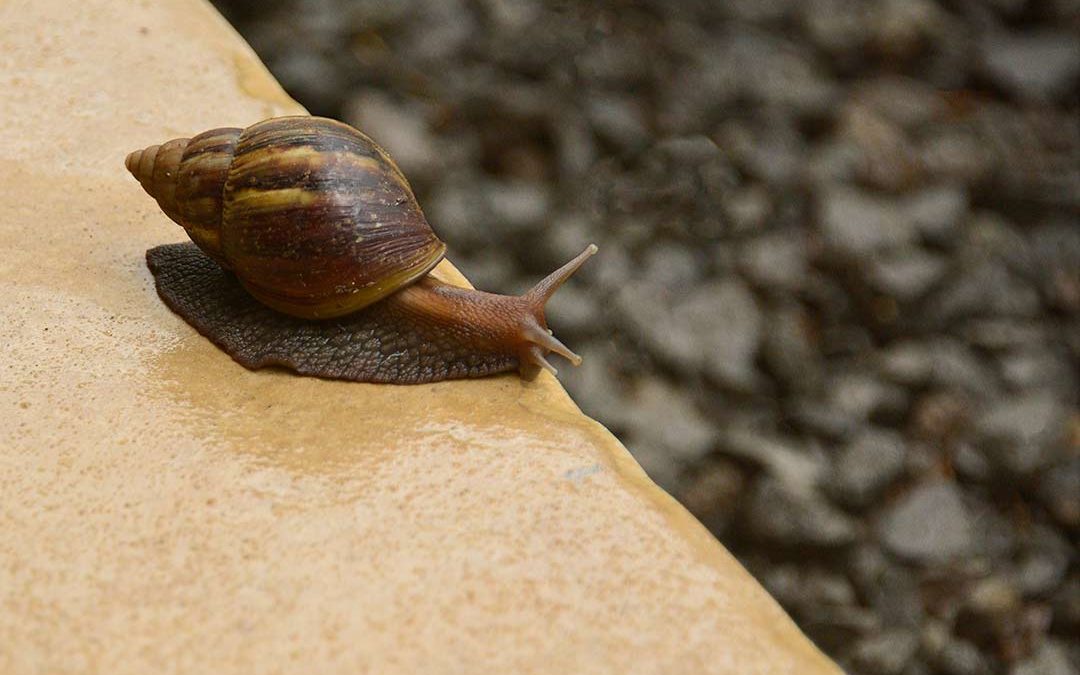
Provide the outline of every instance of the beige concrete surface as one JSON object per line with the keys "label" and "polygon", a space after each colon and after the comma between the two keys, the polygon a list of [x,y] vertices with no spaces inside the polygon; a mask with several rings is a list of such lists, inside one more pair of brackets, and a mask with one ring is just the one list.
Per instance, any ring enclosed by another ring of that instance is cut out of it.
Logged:
{"label": "beige concrete surface", "polygon": [[197,0],[0,0],[0,168],[0,673],[836,673],[767,595],[697,522],[648,480],[616,439],[578,410],[549,376],[528,384],[514,376],[412,387],[362,385],[243,370],[172,314],[156,296],[142,256],[147,247],[184,238],[123,169],[128,150],[220,125],[244,126],[266,116],[299,112],[239,38],[210,7]]}

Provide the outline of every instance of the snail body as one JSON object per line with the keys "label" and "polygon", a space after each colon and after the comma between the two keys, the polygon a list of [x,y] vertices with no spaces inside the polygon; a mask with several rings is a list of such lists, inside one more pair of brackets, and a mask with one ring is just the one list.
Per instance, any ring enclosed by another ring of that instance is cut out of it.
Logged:
{"label": "snail body", "polygon": [[157,247],[147,253],[159,294],[172,309],[247,368],[281,365],[305,374],[362,381],[417,383],[457,377],[477,377],[516,368],[529,377],[541,368],[555,372],[544,356],[555,351],[577,365],[581,360],[548,332],[543,307],[549,297],[596,250],[593,245],[522,296],[506,296],[452,286],[427,275],[445,255],[446,247],[429,226],[404,176],[387,153],[363,133],[335,120],[306,116],[268,119],[245,129],[221,128],[132,152],[125,164],[166,215],[183,227],[195,245]]}

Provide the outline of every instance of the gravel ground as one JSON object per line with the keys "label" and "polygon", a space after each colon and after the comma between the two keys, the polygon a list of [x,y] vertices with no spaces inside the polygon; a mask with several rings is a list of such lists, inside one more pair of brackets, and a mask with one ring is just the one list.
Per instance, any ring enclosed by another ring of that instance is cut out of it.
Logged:
{"label": "gravel ground", "polygon": [[1080,671],[1080,221],[1080,3],[1076,0],[794,0],[541,2],[537,0],[291,0],[274,3],[220,0],[218,4],[293,95],[313,112],[341,118],[367,131],[397,157],[456,263],[483,289],[518,292],[594,240],[601,252],[553,302],[548,316],[558,335],[586,358],[580,369],[562,368],[562,380],[583,409],[616,432],[655,479],[703,521],[776,596],[812,638],[851,673],[1063,675]]}

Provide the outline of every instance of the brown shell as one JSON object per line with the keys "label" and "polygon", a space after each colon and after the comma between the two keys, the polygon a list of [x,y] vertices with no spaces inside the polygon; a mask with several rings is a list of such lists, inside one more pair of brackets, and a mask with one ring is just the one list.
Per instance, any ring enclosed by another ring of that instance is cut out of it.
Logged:
{"label": "brown shell", "polygon": [[223,204],[223,189],[232,160],[236,144],[243,130],[236,128],[223,128],[207,131],[189,139],[185,138],[176,139],[131,153],[126,159],[126,166],[150,195],[154,197],[165,214],[183,227],[193,241],[223,267],[230,268],[220,251],[220,238]]}
{"label": "brown shell", "polygon": [[170,218],[182,225],[196,244],[225,267],[232,269],[251,294],[272,308],[301,318],[329,318],[356,312],[425,275],[445,255],[445,246],[431,230],[404,176],[385,151],[358,130],[334,120],[305,116],[273,118],[244,129],[216,129],[188,139],[179,139],[132,154],[126,164]]}

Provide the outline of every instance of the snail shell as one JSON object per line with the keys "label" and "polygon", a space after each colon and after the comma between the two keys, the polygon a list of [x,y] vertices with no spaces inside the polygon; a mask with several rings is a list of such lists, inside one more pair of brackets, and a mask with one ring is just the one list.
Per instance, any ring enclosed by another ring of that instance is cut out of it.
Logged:
{"label": "snail shell", "polygon": [[352,313],[379,300],[428,273],[443,258],[446,248],[429,226],[405,177],[387,153],[367,136],[345,124],[324,118],[288,117],[266,120],[245,129],[222,128],[137,151],[128,157],[127,166],[164,212],[186,230],[194,243],[225,268],[232,270],[250,293],[269,307],[301,318],[329,318]]}

